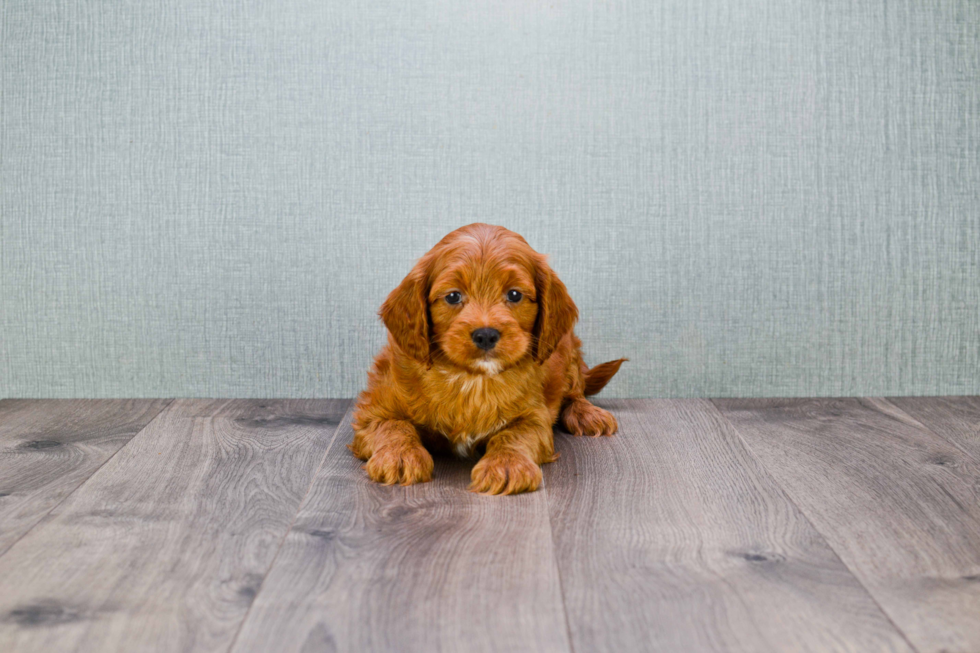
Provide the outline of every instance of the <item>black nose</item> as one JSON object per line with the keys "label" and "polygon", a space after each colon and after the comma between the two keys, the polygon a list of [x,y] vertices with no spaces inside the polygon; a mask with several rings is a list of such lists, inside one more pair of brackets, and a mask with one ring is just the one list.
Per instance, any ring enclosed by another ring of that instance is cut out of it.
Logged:
{"label": "black nose", "polygon": [[495,329],[486,327],[474,330],[471,334],[471,338],[478,348],[487,351],[493,349],[500,338],[500,332]]}

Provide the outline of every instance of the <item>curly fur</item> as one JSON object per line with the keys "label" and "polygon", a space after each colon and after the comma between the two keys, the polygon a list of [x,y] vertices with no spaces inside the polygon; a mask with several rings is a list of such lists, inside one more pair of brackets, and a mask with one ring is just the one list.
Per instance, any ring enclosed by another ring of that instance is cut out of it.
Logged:
{"label": "curly fur", "polygon": [[[431,480],[433,468],[432,451],[449,451],[465,457],[484,452],[472,471],[471,490],[491,494],[508,494],[536,490],[541,481],[540,465],[555,460],[552,426],[559,420],[568,431],[577,435],[612,435],[618,428],[614,416],[584,398],[603,389],[625,358],[588,369],[581,356],[581,343],[572,330],[579,314],[565,286],[548,265],[545,257],[532,249],[521,236],[501,227],[475,223],[450,233],[422,258],[382,305],[380,315],[389,332],[388,343],[377,356],[368,375],[368,388],[359,396],[353,420],[354,438],[349,449],[366,463],[368,476],[379,483],[404,485]],[[473,330],[489,326],[500,332],[500,340],[489,353],[477,348],[471,338]],[[446,299],[452,292],[459,292],[462,300],[453,306]],[[507,299],[509,290],[518,290],[523,296],[518,302]]]}

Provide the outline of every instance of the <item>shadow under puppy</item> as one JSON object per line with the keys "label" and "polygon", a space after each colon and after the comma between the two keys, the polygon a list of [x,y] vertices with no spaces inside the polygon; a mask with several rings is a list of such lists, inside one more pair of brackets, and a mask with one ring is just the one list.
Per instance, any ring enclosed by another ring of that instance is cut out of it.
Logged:
{"label": "shadow under puppy", "polygon": [[564,285],[546,263],[546,257],[534,251],[520,235],[500,227],[475,223],[451,232],[421,259],[381,306],[380,315],[389,332],[388,343],[377,356],[368,375],[368,388],[359,396],[353,419],[354,437],[350,450],[366,463],[367,475],[376,482],[409,484],[431,480],[433,465],[431,451],[450,450],[466,458],[481,448],[486,452],[472,470],[471,490],[495,495],[536,490],[542,479],[540,464],[555,461],[552,427],[560,417],[562,425],[574,435],[612,435],[618,428],[613,414],[590,403],[585,397],[601,391],[625,359],[607,362],[590,369],[583,363],[580,340],[572,332],[579,313]]}

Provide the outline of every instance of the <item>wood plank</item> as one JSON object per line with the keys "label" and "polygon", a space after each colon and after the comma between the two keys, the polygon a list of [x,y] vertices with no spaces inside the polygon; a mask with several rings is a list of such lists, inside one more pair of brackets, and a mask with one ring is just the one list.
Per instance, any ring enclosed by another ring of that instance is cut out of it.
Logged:
{"label": "wood plank", "polygon": [[620,432],[612,438],[559,437],[560,461],[546,468],[553,529],[573,647],[582,651],[911,651],[911,647],[821,537],[745,447],[737,435],[711,404],[702,400],[603,401],[619,420]]}
{"label": "wood plank", "polygon": [[888,401],[894,404],[927,427],[973,457],[974,461],[980,461],[980,397],[972,396],[956,396],[954,397],[919,397],[889,398]]}
{"label": "wood plank", "polygon": [[353,433],[346,419],[239,636],[234,651],[288,651],[327,650],[350,651],[568,651],[567,635],[552,547],[545,491],[506,497],[483,497],[466,491],[472,462],[436,458],[435,480],[422,485],[385,487],[368,481],[361,464],[345,449]]}
{"label": "wood plank", "polygon": [[0,555],[39,522],[55,506],[79,486],[169,404],[171,400],[13,400],[0,401]]}
{"label": "wood plank", "polygon": [[227,650],[307,491],[349,400],[286,401],[237,401],[177,400],[126,445],[79,489],[53,510],[47,520],[14,545],[0,561],[0,651],[113,650],[196,651]]}
{"label": "wood plank", "polygon": [[924,652],[980,651],[980,484],[980,467],[967,455],[881,399],[824,399],[820,400],[719,400],[715,401],[760,460],[793,499],[918,650]]}

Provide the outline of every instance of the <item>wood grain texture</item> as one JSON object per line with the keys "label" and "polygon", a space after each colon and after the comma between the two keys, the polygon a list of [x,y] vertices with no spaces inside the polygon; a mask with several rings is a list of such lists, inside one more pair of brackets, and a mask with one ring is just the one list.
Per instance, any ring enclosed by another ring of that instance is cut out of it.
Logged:
{"label": "wood grain texture", "polygon": [[968,652],[980,649],[980,469],[972,458],[882,399],[801,399],[797,400],[716,400],[717,404],[758,457],[920,652]]}
{"label": "wood grain texture", "polygon": [[72,492],[145,426],[168,404],[171,400],[11,400],[0,401],[0,555],[39,522],[56,505]]}
{"label": "wood grain texture", "polygon": [[437,458],[434,481],[409,487],[379,485],[369,481],[359,462],[344,448],[353,435],[346,419],[237,640],[234,651],[569,651],[568,641],[548,519],[546,491],[506,497],[488,497],[467,492],[471,462]]}
{"label": "wood grain texture", "polygon": [[910,647],[826,543],[752,456],[713,406],[704,400],[604,401],[620,422],[620,433],[612,439],[560,437],[561,460],[546,469],[553,528],[573,647],[581,651],[911,651]]}
{"label": "wood grain texture", "polygon": [[972,456],[974,460],[980,462],[980,397],[961,396],[963,397],[919,397],[889,398],[888,401],[894,404],[937,434]]}
{"label": "wood grain texture", "polygon": [[91,477],[87,483],[51,512],[50,517],[0,558],[0,650],[32,651],[91,650],[213,651],[228,648],[306,492],[349,401],[343,400],[295,401],[178,401],[174,403]]}

